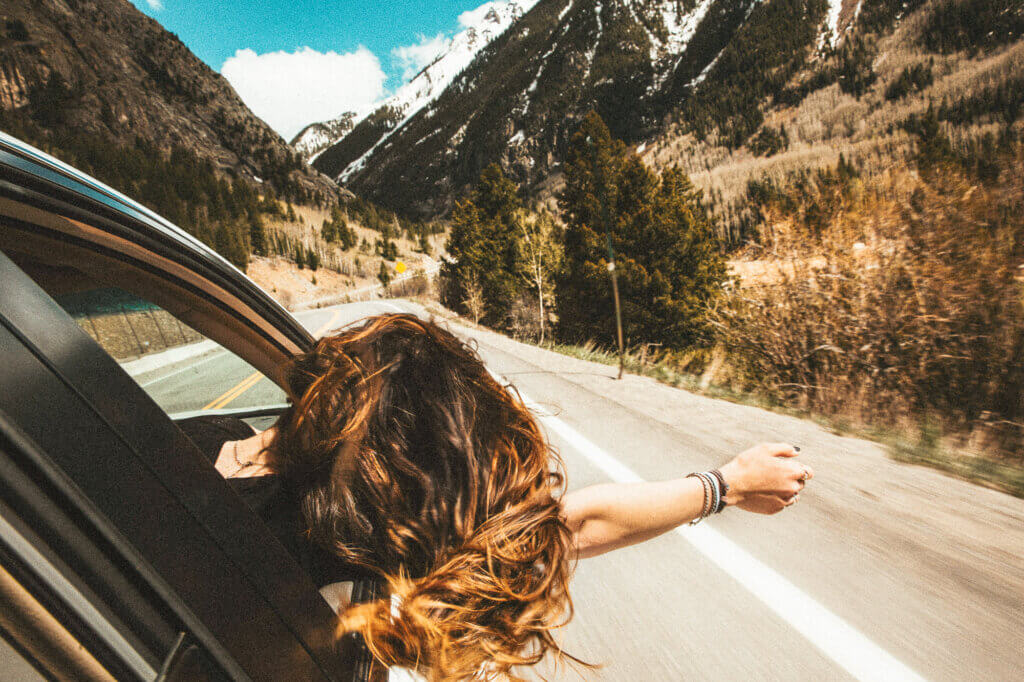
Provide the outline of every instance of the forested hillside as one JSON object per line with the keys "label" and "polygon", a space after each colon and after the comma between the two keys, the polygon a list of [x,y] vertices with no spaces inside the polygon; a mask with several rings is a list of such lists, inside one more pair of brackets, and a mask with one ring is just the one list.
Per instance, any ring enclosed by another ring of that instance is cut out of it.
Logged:
{"label": "forested hillside", "polygon": [[[399,210],[432,215],[446,210],[488,163],[497,161],[533,194],[558,174],[572,134],[588,110],[596,110],[616,137],[635,144],[650,138],[676,117],[706,135],[714,127],[739,142],[759,127],[760,106],[815,54],[818,43],[831,44],[833,32],[842,32],[852,19],[853,4],[836,1],[834,13],[823,0],[774,0],[765,4],[746,0],[706,0],[694,4],[672,0],[616,0],[604,3],[543,0],[485,49],[435,102],[408,121],[366,159],[361,168],[345,177],[348,186]],[[315,164],[332,177],[344,169],[333,163],[334,153],[328,149]]]}
{"label": "forested hillside", "polygon": [[[11,0],[0,11],[0,130],[42,149],[146,205],[210,245],[243,270],[254,256],[280,255],[304,267],[322,265],[350,274],[366,274],[357,254],[370,261],[401,236],[424,247],[437,227],[402,220],[390,211],[358,199],[303,163],[299,154],[247,108],[227,81],[200,61],[178,39],[125,0],[45,0],[38,2]],[[325,221],[332,226],[343,219],[347,229],[320,235],[299,217],[298,206],[328,217],[340,205],[342,218]],[[377,234],[349,244],[349,223]]]}
{"label": "forested hillside", "polygon": [[[865,0],[861,4],[839,0],[707,0],[691,3],[668,0],[617,0],[601,3],[543,0],[490,44],[438,99],[398,128],[345,177],[349,187],[403,213],[427,216],[446,215],[489,163],[498,162],[529,198],[554,201],[569,140],[587,110],[596,110],[616,137],[636,146],[647,162],[660,169],[679,163],[705,193],[719,237],[728,249],[741,245],[753,234],[754,213],[747,195],[748,181],[790,182],[786,177],[837,164],[839,154],[866,171],[910,163],[917,139],[907,120],[933,106],[957,146],[977,145],[997,121],[1016,121],[1020,108],[1022,7],[1012,0]],[[329,175],[338,175],[350,160],[372,148],[354,136],[325,151],[315,165]],[[399,122],[397,117],[380,123],[390,129]]]}

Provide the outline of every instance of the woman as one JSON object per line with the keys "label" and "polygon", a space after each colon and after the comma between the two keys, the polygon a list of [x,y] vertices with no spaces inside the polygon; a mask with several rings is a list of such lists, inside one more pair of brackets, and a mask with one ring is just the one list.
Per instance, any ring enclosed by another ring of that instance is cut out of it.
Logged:
{"label": "woman", "polygon": [[720,469],[665,482],[595,486],[563,495],[561,465],[522,400],[495,381],[474,351],[441,327],[408,314],[377,317],[335,336],[321,339],[312,351],[294,358],[285,373],[291,406],[272,429],[259,433],[222,425],[220,435],[201,434],[196,441],[216,455],[216,465],[264,515],[320,584],[368,574],[386,579],[393,597],[341,609],[342,631],[361,633],[372,655],[384,664],[412,667],[436,679],[463,679],[481,671],[507,675],[513,666],[534,664],[550,652],[563,656],[551,633],[572,616],[568,585],[572,561],[642,541],[730,506],[770,514],[794,503],[811,470],[792,459],[797,451],[789,445],[762,445],[745,452]]}

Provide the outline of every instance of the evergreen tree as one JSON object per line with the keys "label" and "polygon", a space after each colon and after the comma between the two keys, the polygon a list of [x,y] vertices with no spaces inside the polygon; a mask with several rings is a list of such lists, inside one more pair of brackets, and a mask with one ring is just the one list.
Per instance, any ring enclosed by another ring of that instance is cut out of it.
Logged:
{"label": "evergreen tree", "polygon": [[321,237],[326,241],[330,243],[335,242],[338,237],[336,230],[336,224],[330,219],[324,221],[321,230]]}
{"label": "evergreen tree", "polygon": [[380,266],[377,277],[381,284],[385,289],[388,287],[391,281],[391,275],[384,261],[381,261]]}
{"label": "evergreen tree", "polygon": [[499,164],[491,164],[484,171],[470,198],[458,203],[452,214],[452,227],[447,248],[450,259],[442,269],[446,304],[464,311],[464,302],[467,298],[467,287],[471,281],[479,284],[486,312],[483,321],[492,325],[503,325],[511,307],[525,287],[520,242],[522,231],[520,224],[522,208],[515,184],[505,176]]}
{"label": "evergreen tree", "polygon": [[249,220],[249,237],[253,252],[257,255],[264,256],[268,255],[268,245],[265,228],[261,217],[257,214],[253,214]]}
{"label": "evergreen tree", "polygon": [[706,303],[719,291],[726,272],[698,193],[682,171],[673,167],[659,177],[619,141],[613,140],[600,118],[592,112],[572,139],[565,167],[565,189],[558,199],[565,227],[563,269],[556,283],[560,336],[576,343],[590,338],[611,346],[615,340],[614,305],[608,269],[608,232],[615,252],[621,298],[624,334],[627,343],[660,342],[671,348],[683,348],[706,339]]}

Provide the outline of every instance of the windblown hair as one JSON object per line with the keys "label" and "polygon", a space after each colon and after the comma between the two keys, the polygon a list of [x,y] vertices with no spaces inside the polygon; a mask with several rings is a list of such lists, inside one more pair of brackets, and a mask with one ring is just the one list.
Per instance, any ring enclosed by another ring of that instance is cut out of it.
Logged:
{"label": "windblown hair", "polygon": [[311,352],[296,357],[285,369],[292,407],[281,417],[272,450],[275,468],[302,490],[302,509],[312,540],[353,566],[383,576],[395,598],[350,606],[341,616],[341,632],[359,632],[373,656],[382,664],[411,667],[435,680],[498,675],[514,679],[513,666],[537,664],[549,651],[564,657],[551,632],[572,617],[569,589],[571,535],[560,515],[561,463],[549,447],[527,407],[491,376],[475,351],[438,325],[404,314],[371,318],[360,326],[320,340]]}

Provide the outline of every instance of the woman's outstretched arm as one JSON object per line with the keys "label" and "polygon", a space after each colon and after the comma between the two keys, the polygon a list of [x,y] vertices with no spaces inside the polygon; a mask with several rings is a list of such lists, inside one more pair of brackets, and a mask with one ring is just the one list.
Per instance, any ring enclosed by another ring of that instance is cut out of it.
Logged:
{"label": "woman's outstretched arm", "polygon": [[[600,484],[568,493],[561,499],[564,519],[573,534],[578,557],[585,558],[644,541],[671,530],[700,516],[704,503],[705,488],[698,478],[686,477],[667,481],[619,484]],[[772,514],[794,503],[806,480],[814,476],[811,468],[796,461],[797,450],[792,446],[784,444],[761,444],[745,452],[719,469],[730,489],[725,498],[726,504],[757,513]]]}

